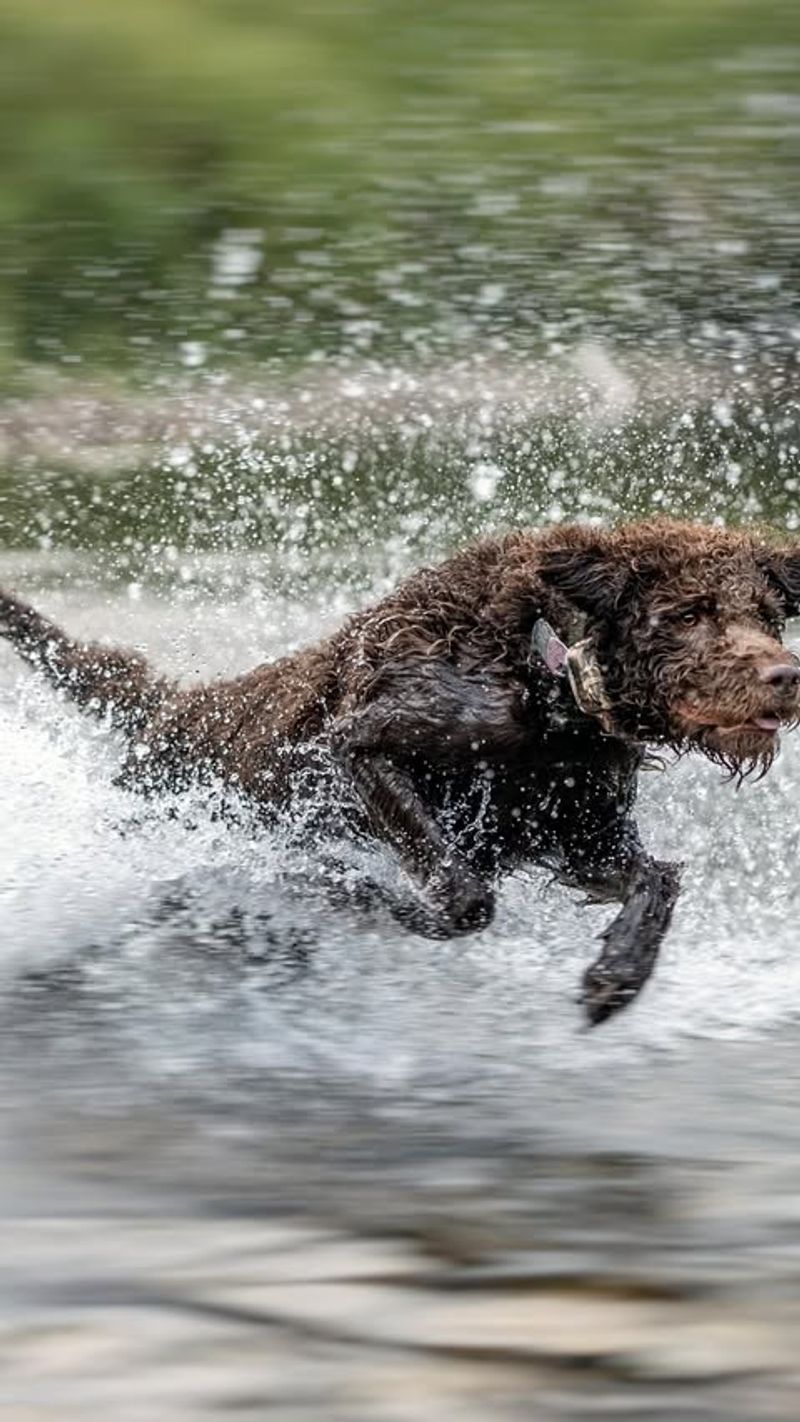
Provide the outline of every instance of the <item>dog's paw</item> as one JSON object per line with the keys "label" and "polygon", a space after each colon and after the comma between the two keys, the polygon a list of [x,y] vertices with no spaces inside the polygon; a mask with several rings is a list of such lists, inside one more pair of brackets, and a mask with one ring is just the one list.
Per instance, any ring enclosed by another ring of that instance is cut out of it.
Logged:
{"label": "dog's paw", "polygon": [[478,877],[468,871],[449,866],[434,875],[426,884],[427,896],[434,911],[447,931],[447,937],[481,931],[492,921],[495,908],[495,898],[492,889]]}
{"label": "dog's paw", "polygon": [[633,975],[627,975],[622,971],[614,971],[599,962],[592,965],[585,973],[579,1000],[584,1009],[590,1026],[597,1026],[629,1004],[638,995],[644,980]]}

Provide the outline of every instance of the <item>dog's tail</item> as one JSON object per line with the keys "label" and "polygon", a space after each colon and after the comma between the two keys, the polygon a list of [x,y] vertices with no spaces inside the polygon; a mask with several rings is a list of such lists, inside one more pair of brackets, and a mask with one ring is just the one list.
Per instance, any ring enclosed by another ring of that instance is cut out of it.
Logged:
{"label": "dog's tail", "polygon": [[57,626],[28,605],[0,589],[0,635],[12,643],[25,661],[83,709],[100,717],[108,717],[112,725],[129,733],[137,733],[158,710],[170,688],[169,684],[155,676],[144,659],[134,652],[72,640]]}

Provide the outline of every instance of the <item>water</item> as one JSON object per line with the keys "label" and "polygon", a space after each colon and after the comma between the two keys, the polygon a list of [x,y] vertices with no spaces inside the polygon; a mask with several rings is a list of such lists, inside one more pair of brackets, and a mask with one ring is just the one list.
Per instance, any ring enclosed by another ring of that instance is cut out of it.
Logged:
{"label": "water", "polygon": [[[123,1416],[196,1416],[233,1406],[336,1417],[482,1416],[489,1404],[499,1415],[757,1417],[792,1417],[796,1394],[797,1022],[800,995],[795,901],[800,738],[790,738],[767,781],[735,791],[699,760],[642,779],[642,825],[652,849],[687,861],[686,887],[656,976],[634,1008],[596,1032],[583,1030],[575,988],[609,910],[582,908],[537,870],[504,885],[496,923],[477,939],[442,946],[413,938],[385,920],[331,912],[316,894],[300,836],[227,828],[200,802],[146,810],[113,785],[114,748],[3,655],[0,697],[4,753],[0,776],[3,1047],[5,1324],[12,1393],[20,1408],[44,1404],[55,1379],[85,1418],[123,1384]],[[239,593],[92,587],[90,564],[74,564],[68,584],[42,555],[17,562],[16,579],[74,630],[124,637],[172,671],[226,672],[325,628],[341,611],[319,613],[323,598],[252,598],[253,567],[226,570]]]}
{"label": "water", "polygon": [[[222,822],[200,798],[145,807],[114,786],[115,746],[34,682],[0,642],[0,1398],[12,1422],[260,1417],[358,1422],[546,1421],[796,1422],[800,1389],[798,1206],[798,733],[764,782],[736,791],[699,759],[642,778],[641,824],[653,852],[686,861],[684,891],[655,976],[631,1011],[588,1033],[574,998],[610,909],[584,908],[537,870],[505,882],[491,929],[453,945],[418,941],[383,918],[331,910],[316,888],[301,819],[271,835]],[[0,287],[0,583],[13,585],[78,634],[134,643],[182,678],[234,673],[324,633],[411,568],[498,526],[662,512],[714,521],[771,521],[796,537],[800,464],[798,407],[796,7],[787,0],[710,6],[444,1],[434,8],[384,6],[380,25],[360,2],[183,7],[52,10],[43,2],[0,15],[10,111]]]}

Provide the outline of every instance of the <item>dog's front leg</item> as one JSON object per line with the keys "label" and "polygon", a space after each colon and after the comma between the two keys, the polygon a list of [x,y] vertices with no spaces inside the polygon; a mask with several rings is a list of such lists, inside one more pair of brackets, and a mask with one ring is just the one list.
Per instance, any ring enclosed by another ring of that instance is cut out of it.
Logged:
{"label": "dog's front leg", "polygon": [[446,838],[419,790],[416,779],[406,764],[411,750],[435,760],[445,744],[450,753],[457,748],[459,735],[475,737],[479,732],[463,713],[460,725],[451,707],[445,703],[441,722],[438,707],[426,702],[424,715],[419,714],[414,696],[408,690],[402,702],[384,697],[342,718],[331,729],[331,746],[335,756],[353,784],[364,807],[373,834],[394,849],[406,871],[422,885],[423,900],[398,902],[385,895],[394,916],[416,931],[431,937],[444,938],[479,930],[487,925],[495,912],[493,890]]}
{"label": "dog's front leg", "polygon": [[445,938],[479,930],[488,924],[494,912],[493,892],[447,842],[417,791],[411,776],[385,755],[367,752],[363,746],[349,744],[346,737],[338,737],[336,747],[338,758],[347,771],[365,808],[373,834],[394,849],[407,871],[421,882],[425,896],[425,903],[398,901],[386,894],[393,915],[414,931],[436,938]]}
{"label": "dog's front leg", "polygon": [[633,1000],[651,975],[661,942],[668,929],[680,887],[680,870],[678,865],[641,855],[612,880],[624,906],[602,935],[603,950],[584,975],[582,1000],[591,1024],[597,1025]]}
{"label": "dog's front leg", "polygon": [[448,840],[424,799],[424,773],[410,767],[470,768],[481,758],[502,760],[517,749],[526,736],[523,688],[516,682],[484,670],[470,675],[433,656],[418,657],[397,663],[383,674],[383,691],[371,701],[339,716],[330,728],[330,746],[359,794],[374,834],[394,849],[407,871],[421,883],[424,901],[392,905],[392,913],[415,930],[434,937],[448,937],[484,928],[494,913],[494,895],[486,882]]}

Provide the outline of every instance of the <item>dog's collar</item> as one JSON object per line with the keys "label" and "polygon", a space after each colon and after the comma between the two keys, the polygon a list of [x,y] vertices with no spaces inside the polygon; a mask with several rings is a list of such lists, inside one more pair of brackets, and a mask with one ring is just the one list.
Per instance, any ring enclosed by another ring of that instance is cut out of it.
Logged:
{"label": "dog's collar", "polygon": [[618,736],[619,732],[614,725],[613,710],[595,654],[592,639],[585,637],[569,646],[562,641],[544,618],[539,618],[532,627],[531,649],[555,677],[566,679],[578,709],[584,714],[598,721],[606,734]]}

